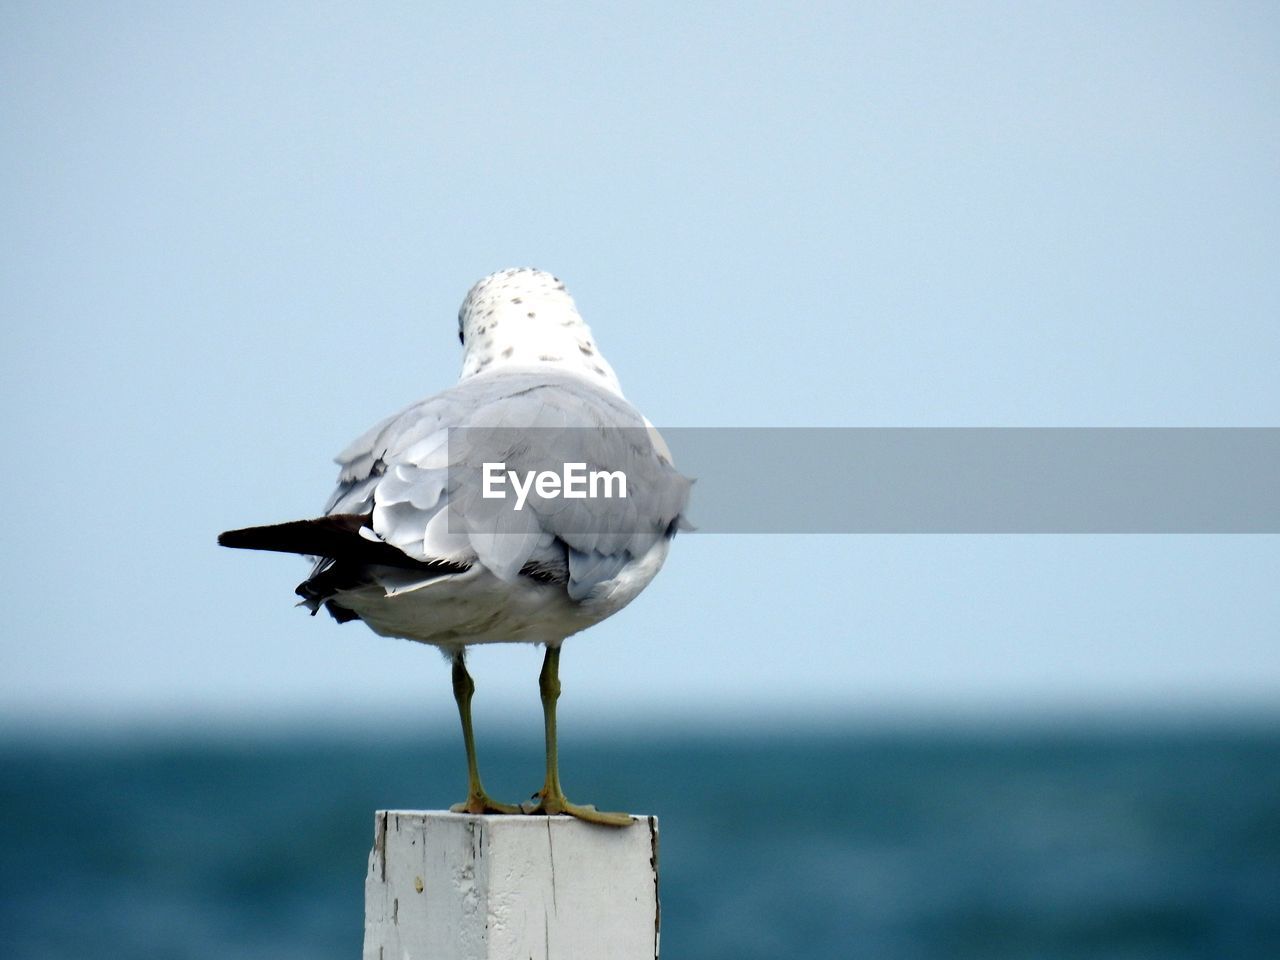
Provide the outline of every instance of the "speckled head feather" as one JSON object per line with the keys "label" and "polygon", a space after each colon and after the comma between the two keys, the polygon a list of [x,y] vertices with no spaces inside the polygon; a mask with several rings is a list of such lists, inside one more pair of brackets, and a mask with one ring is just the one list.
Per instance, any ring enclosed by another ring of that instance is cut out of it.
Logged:
{"label": "speckled head feather", "polygon": [[582,377],[621,396],[621,389],[615,373],[600,353],[590,331],[561,280],[551,274],[531,268],[513,268],[492,274],[476,283],[467,294],[459,312],[459,326],[464,348],[461,380],[498,370],[557,370]]}

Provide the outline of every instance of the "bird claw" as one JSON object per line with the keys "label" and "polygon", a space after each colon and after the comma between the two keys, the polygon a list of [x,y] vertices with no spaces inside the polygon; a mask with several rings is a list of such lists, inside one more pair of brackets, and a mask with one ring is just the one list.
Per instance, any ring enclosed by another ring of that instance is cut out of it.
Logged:
{"label": "bird claw", "polygon": [[630,827],[635,821],[631,815],[623,812],[610,812],[600,811],[592,804],[579,805],[571,803],[562,796],[550,796],[540,793],[535,796],[535,802],[527,802],[520,805],[521,812],[527,815],[544,815],[548,816],[565,815],[599,825],[614,827]]}
{"label": "bird claw", "polygon": [[518,814],[522,812],[522,807],[516,805],[501,803],[492,799],[486,794],[473,794],[464,802],[453,804],[450,808],[450,812],[478,815],[491,814]]}

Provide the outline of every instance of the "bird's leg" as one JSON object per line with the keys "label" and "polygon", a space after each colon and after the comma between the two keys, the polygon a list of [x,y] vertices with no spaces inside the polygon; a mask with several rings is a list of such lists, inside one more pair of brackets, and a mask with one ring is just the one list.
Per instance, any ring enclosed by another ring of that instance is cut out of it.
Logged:
{"label": "bird's leg", "polygon": [[463,651],[459,650],[453,659],[452,677],[454,694],[460,715],[467,758],[469,785],[467,801],[451,806],[451,811],[476,814],[497,813],[515,814],[521,812],[518,807],[500,803],[491,799],[484,790],[478,771],[471,713],[471,702],[474,692],[474,682],[465,666]]}
{"label": "bird's leg", "polygon": [[547,645],[543,665],[539,675],[539,687],[544,716],[546,775],[541,795],[546,806],[553,798],[562,802],[564,798],[558,771],[558,746],[556,708],[561,689],[558,673],[560,648]]}
{"label": "bird's leg", "polygon": [[570,803],[565,797],[559,780],[556,717],[556,705],[560,692],[560,683],[558,673],[560,647],[548,644],[539,680],[539,685],[543,707],[546,748],[546,777],[543,787],[536,796],[537,803],[521,807],[526,813],[554,815],[567,814],[589,822],[611,826],[629,826],[634,822],[629,814],[600,812],[593,805],[578,805]]}

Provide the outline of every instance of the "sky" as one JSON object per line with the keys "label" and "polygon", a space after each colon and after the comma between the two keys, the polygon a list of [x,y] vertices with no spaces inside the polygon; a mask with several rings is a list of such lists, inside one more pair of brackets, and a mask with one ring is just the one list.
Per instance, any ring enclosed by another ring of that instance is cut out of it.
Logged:
{"label": "sky", "polygon": [[[374,421],[457,380],[457,307],[473,281],[505,266],[534,265],[563,276],[630,399],[660,427],[1280,426],[1280,11],[1271,3],[653,4],[212,4],[9,2],[0,11],[0,279],[4,322],[1,496],[9,508],[0,564],[7,590],[0,650],[0,723],[260,723],[381,713],[412,722],[452,711],[447,667],[432,651],[294,609],[303,560],[218,549],[218,530],[317,514],[336,480],[331,457]],[[693,534],[679,536],[665,570],[632,607],[565,645],[561,726],[607,720],[796,723],[822,717],[1115,710],[1182,712],[1267,707],[1280,693],[1280,540],[1275,536],[808,536]],[[536,724],[538,650],[504,645],[474,655],[479,724]]]}

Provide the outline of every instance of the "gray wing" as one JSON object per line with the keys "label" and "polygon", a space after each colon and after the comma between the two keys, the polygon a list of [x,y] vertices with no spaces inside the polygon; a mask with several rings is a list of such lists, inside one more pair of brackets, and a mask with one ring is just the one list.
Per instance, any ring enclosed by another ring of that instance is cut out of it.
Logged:
{"label": "gray wing", "polygon": [[[340,480],[325,513],[370,515],[362,535],[392,544],[413,559],[478,563],[505,581],[530,568],[567,570],[569,594],[578,600],[677,529],[687,504],[692,481],[676,472],[657,433],[628,402],[575,377],[537,374],[509,374],[472,379],[407,409],[372,428],[339,454]],[[626,496],[568,499],[531,490],[521,510],[508,483],[502,499],[484,497],[484,463],[501,463],[521,477],[541,470],[561,471],[565,463],[583,464],[586,472],[620,472],[625,476]]]}

